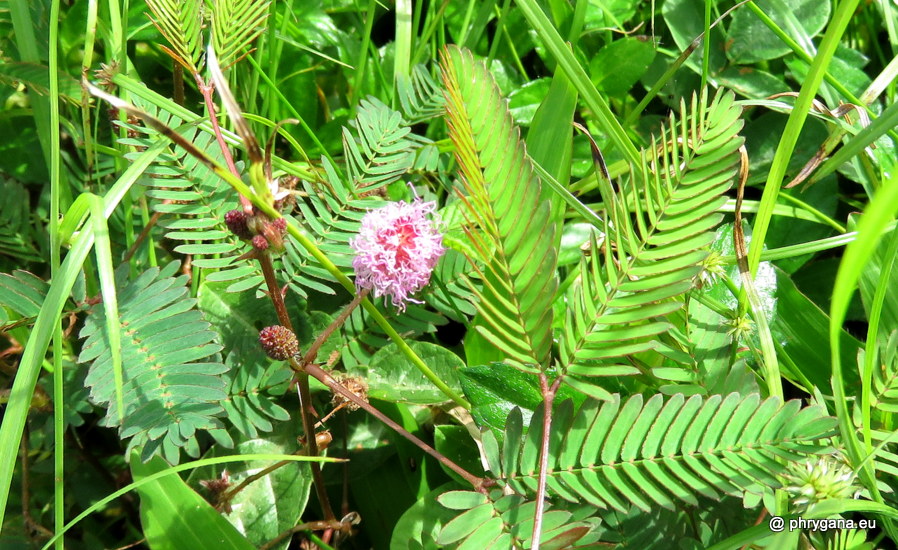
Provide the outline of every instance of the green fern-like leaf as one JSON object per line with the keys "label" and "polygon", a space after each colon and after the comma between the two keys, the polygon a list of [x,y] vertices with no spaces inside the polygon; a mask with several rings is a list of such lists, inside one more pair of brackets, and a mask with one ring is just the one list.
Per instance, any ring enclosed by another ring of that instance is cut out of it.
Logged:
{"label": "green fern-like leaf", "polygon": [[[894,441],[894,431],[871,429],[870,433],[873,444],[873,463],[878,474],[876,482],[881,493],[888,496],[894,506],[896,502],[896,495],[898,475],[898,445]],[[859,438],[863,438],[864,434],[858,432]]]}
{"label": "green fern-like leaf", "polygon": [[203,45],[202,29],[203,19],[203,0],[145,0],[153,15],[150,20],[172,46],[170,53],[175,54],[174,58],[190,71],[198,74]]}
{"label": "green fern-like leaf", "polygon": [[444,112],[445,106],[445,99],[439,86],[425,66],[417,64],[412,70],[410,75],[399,74],[397,78],[397,93],[404,115],[411,124],[415,124],[441,116]]}
{"label": "green fern-like leaf", "polygon": [[444,53],[441,65],[447,98],[447,120],[466,191],[464,212],[473,228],[468,234],[483,264],[481,271],[482,289],[475,289],[480,322],[476,329],[512,363],[527,369],[548,365],[552,339],[552,303],[558,285],[554,241],[554,224],[550,217],[550,202],[539,200],[541,188],[516,127],[491,75],[483,63],[475,62],[470,52],[450,46]]}
{"label": "green fern-like leaf", "polygon": [[0,307],[6,307],[22,317],[27,318],[33,318],[37,316],[49,289],[49,284],[42,279],[27,271],[17,270],[10,274],[0,272]]}
{"label": "green fern-like leaf", "polygon": [[439,261],[431,276],[431,282],[418,296],[444,315],[458,322],[464,323],[477,312],[474,305],[476,298],[468,283],[472,280],[468,276],[472,269],[471,263],[464,255],[457,251],[449,249]]}
{"label": "green fern-like leaf", "polygon": [[[879,364],[874,366],[873,373],[873,394],[871,402],[878,409],[887,413],[898,413],[898,330],[891,333],[881,347],[882,358]],[[860,369],[864,369],[864,355],[861,351],[858,362]]]}
{"label": "green fern-like leaf", "polygon": [[612,509],[598,511],[597,518],[601,520],[600,537],[602,542],[619,549],[650,550],[670,550],[672,541],[677,541],[677,548],[697,550],[710,547],[726,538],[729,533],[738,532],[754,525],[759,510],[744,508],[743,502],[728,498],[720,503],[699,497],[699,507],[683,507],[673,511],[657,506],[647,513],[632,505],[625,513]]}
{"label": "green fern-like leaf", "polygon": [[[362,218],[368,210],[381,207],[384,202],[372,197],[353,198],[348,184],[340,179],[334,168],[327,159],[322,160],[326,181],[318,185],[302,181],[297,203],[299,224],[307,233],[310,239],[346,274],[352,274],[352,261],[355,253],[349,245],[349,240],[358,232]],[[307,250],[290,241],[287,245],[287,253],[281,257],[284,270],[292,289],[302,296],[306,296],[306,289],[333,295],[335,291],[327,284],[333,281],[333,276],[322,267]]]}
{"label": "green fern-like leaf", "polygon": [[274,401],[268,393],[270,388],[279,387],[283,389],[293,376],[290,369],[279,363],[273,364],[265,360],[244,362],[243,358],[261,354],[238,353],[239,349],[231,351],[224,362],[229,370],[223,377],[227,385],[228,398],[222,402],[229,421],[247,438],[257,438],[260,432],[270,432],[274,427],[272,421],[282,422],[290,419],[289,413]]}
{"label": "green fern-like leaf", "polygon": [[[415,166],[417,152],[428,145],[428,141],[411,133],[401,115],[374,99],[362,101],[358,116],[349,127],[342,128],[348,181],[341,178],[333,164],[326,158],[322,158],[323,178],[317,182],[302,181],[297,191],[297,208],[300,213],[299,222],[310,238],[347,275],[353,274],[352,261],[355,254],[348,243],[358,232],[365,212],[384,206],[382,201],[369,193],[396,181]],[[328,294],[335,293],[329,285],[334,279],[304,248],[288,243],[287,252],[282,258],[284,270],[293,289],[304,297],[307,289]]]}
{"label": "green fern-like leaf", "polygon": [[694,98],[688,113],[685,104],[681,105],[679,121],[672,116],[649,150],[642,153],[643,165],[634,168],[631,182],[615,194],[606,188],[603,198],[608,210],[601,247],[594,241],[589,255],[581,261],[579,278],[569,291],[567,317],[560,348],[562,363],[568,374],[591,376],[623,373],[607,368],[620,362],[620,358],[652,349],[675,359],[678,350],[670,348],[657,338],[672,328],[666,317],[681,308],[683,295],[692,288],[694,277],[701,271],[700,262],[709,254],[705,249],[714,239],[714,228],[723,217],[717,212],[726,200],[724,194],[731,186],[736,173],[742,139],[738,134],[742,126],[740,111],[731,93],[719,93],[708,106],[704,95]]}
{"label": "green fern-like leaf", "polygon": [[[290,419],[288,412],[277,404],[278,397],[284,393],[287,384],[292,377],[292,371],[281,362],[272,363],[262,350],[258,343],[259,328],[276,323],[276,317],[268,299],[258,298],[252,293],[231,293],[226,282],[211,282],[207,279],[200,287],[198,293],[198,306],[220,337],[220,342],[227,350],[224,363],[229,369],[222,377],[227,385],[228,398],[222,401],[228,420],[245,436],[251,438],[258,437],[260,432],[269,432],[274,428],[272,421],[282,421]],[[302,329],[306,324],[303,320],[293,318]],[[301,341],[308,341],[307,337],[300,331]]]}
{"label": "green fern-like leaf", "polygon": [[33,236],[33,231],[30,221],[31,213],[28,193],[24,186],[14,180],[0,180],[0,195],[4,198],[0,203],[0,268],[4,267],[9,259],[11,264],[20,266],[24,263],[41,261],[41,257],[34,243]]}
{"label": "green fern-like leaf", "polygon": [[[530,548],[536,503],[517,495],[505,495],[500,491],[493,491],[488,495],[470,491],[449,491],[436,498],[443,507],[461,512],[442,527],[436,541],[442,548]],[[597,529],[598,521],[593,519],[579,520],[570,512],[562,509],[552,510],[548,506],[542,517],[543,524],[541,548],[551,548],[555,549],[572,548],[595,542],[595,537],[588,537]]]}
{"label": "green fern-like leaf", "polygon": [[[624,512],[632,505],[647,512],[658,506],[674,509],[679,502],[696,506],[700,496],[718,501],[724,495],[741,496],[745,492],[761,494],[765,488],[780,488],[777,476],[785,471],[787,462],[804,462],[808,454],[823,453],[830,449],[823,440],[833,435],[836,422],[819,407],[802,408],[798,399],[783,403],[775,397],[763,400],[756,394],[744,396],[734,393],[724,397],[719,395],[709,397],[674,395],[665,401],[660,394],[645,400],[638,394],[621,403],[617,395],[610,401],[586,400],[575,413],[569,400],[555,410],[550,436],[548,493],[573,502],[586,501],[600,508],[610,508]],[[524,434],[521,412],[515,408],[507,419],[503,452],[484,445],[493,471],[502,473],[501,478],[519,494],[533,494],[537,486],[539,452],[542,429],[542,411],[535,412],[528,432]]]}
{"label": "green fern-like leaf", "polygon": [[126,282],[127,269],[117,271],[123,377],[124,418],[120,418],[115,403],[116,392],[104,310],[98,307],[86,320],[80,336],[86,339],[78,361],[91,363],[85,383],[91,388],[91,401],[108,409],[102,425],[119,428],[122,439],[132,438],[127,449],[142,447],[143,460],[160,453],[170,462],[177,463],[181,448],[195,458],[199,453],[196,431],[205,430],[222,443],[229,444],[230,440],[219,417],[225,412],[220,403],[226,398],[225,383],[220,375],[228,370],[217,354],[223,347],[216,342],[217,336],[194,307],[195,300],[187,298],[187,276],[172,277],[180,265],[175,261],[163,269],[151,268],[131,282]]}
{"label": "green fern-like leaf", "polygon": [[351,124],[356,134],[343,127],[343,144],[349,176],[354,189],[369,192],[394,182],[411,169],[415,162],[415,150],[421,146],[423,138],[419,138],[412,133],[400,114],[385,105],[374,97],[361,101],[357,117]]}
{"label": "green fern-like leaf", "polygon": [[220,65],[226,67],[239,58],[256,38],[265,30],[265,24],[270,11],[268,0],[214,0],[213,7],[212,40]]}

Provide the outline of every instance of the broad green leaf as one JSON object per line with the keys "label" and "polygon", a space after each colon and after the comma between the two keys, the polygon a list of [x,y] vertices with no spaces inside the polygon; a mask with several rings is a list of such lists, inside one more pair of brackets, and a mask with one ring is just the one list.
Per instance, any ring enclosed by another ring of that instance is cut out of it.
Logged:
{"label": "broad green leaf", "polygon": [[[844,47],[840,45],[837,49],[827,69],[828,74],[845,87],[848,91],[856,96],[861,96],[871,83],[871,78],[865,71],[864,67],[869,63],[869,59],[858,51],[851,48]],[[788,69],[793,73],[793,77],[799,81],[805,79],[808,72],[809,66],[802,61],[789,57],[786,61]],[[833,104],[829,108],[836,108]]]}
{"label": "broad green leaf", "polygon": [[587,27],[610,27],[615,28],[619,27],[635,15],[639,3],[632,0],[588,0],[585,15],[585,19]]}
{"label": "broad green leaf", "polygon": [[[372,358],[367,370],[367,378],[369,386],[369,395],[374,398],[392,402],[427,404],[443,403],[447,397],[418,371],[394,343],[379,349]],[[424,342],[410,342],[410,346],[439,377],[453,389],[460,389],[457,371],[465,365],[458,356],[442,346]]]}
{"label": "broad green leaf", "polygon": [[730,66],[715,77],[724,85],[739,94],[750,99],[764,99],[772,95],[790,91],[790,88],[783,79],[773,74],[754,67]]}
{"label": "broad green leaf", "polygon": [[[479,450],[473,438],[466,428],[462,426],[446,425],[437,425],[434,432],[434,445],[436,450],[472,474],[480,476],[484,475],[483,466],[479,459]],[[441,468],[451,477],[461,483],[467,483],[449,468]]]}
{"label": "broad green leaf", "polygon": [[[749,64],[781,57],[791,51],[790,47],[782,42],[757,15],[748,9],[740,9],[733,14],[729,29],[728,38],[732,43],[726,51],[728,59],[738,64]],[[830,16],[831,4],[829,0],[756,0],[756,5],[782,29],[795,40],[802,35],[814,37],[823,29]]]}
{"label": "broad green leaf", "polygon": [[[405,512],[415,503],[417,498],[416,491],[408,486],[406,469],[412,467],[395,456],[381,465],[370,474],[353,480],[349,485],[350,497],[355,504],[354,508],[361,516],[366,524],[384,526],[396,525]],[[390,530],[386,528],[367,530],[372,548],[386,548],[390,543]]]}
{"label": "broad green leaf", "polygon": [[[831,226],[817,221],[802,220],[787,216],[775,216],[771,221],[769,232],[765,244],[768,248],[776,248],[809,242],[831,236],[835,232]],[[794,197],[807,204],[812,208],[831,218],[836,218],[839,199],[837,178],[830,176],[819,181],[809,188],[800,192],[796,189],[783,189],[780,193]],[[810,254],[777,260],[773,263],[788,273],[793,273],[813,257]]]}
{"label": "broad green leaf", "polygon": [[525,126],[529,126],[538,108],[549,92],[552,80],[545,78],[541,78],[530,82],[516,89],[509,94],[508,99],[508,108],[514,122],[519,125]]}
{"label": "broad green leaf", "polygon": [[[684,51],[704,30],[704,0],[667,0],[662,6],[661,12],[668,27],[680,52]],[[710,65],[709,65],[712,75],[723,68],[727,62],[724,51],[725,39],[719,25],[711,30]],[[701,72],[703,48],[698,48],[685,63],[692,69],[697,73]]]}
{"label": "broad green leaf", "polygon": [[[829,316],[797,289],[788,274],[779,269],[775,269],[776,285],[777,313],[771,324],[771,331],[781,353],[796,370],[816,388],[828,396],[831,391],[831,356],[829,348],[818,343],[828,341]],[[855,365],[857,352],[861,345],[858,340],[843,330],[841,334],[841,360],[843,365]],[[850,387],[859,382],[857,371],[847,367],[843,372],[846,384]],[[809,392],[814,388],[806,388]]]}
{"label": "broad green leaf", "polygon": [[653,61],[656,53],[655,47],[648,37],[625,37],[616,40],[604,46],[590,61],[589,66],[591,79],[598,89],[613,97],[620,97],[629,92],[632,87],[644,74]]}
{"label": "broad green leaf", "polygon": [[[745,138],[745,144],[748,154],[750,165],[748,184],[764,182],[769,171],[781,136],[786,124],[786,117],[778,113],[766,113],[748,122],[742,133]],[[789,162],[788,174],[795,175],[817,151],[820,145],[826,138],[828,134],[825,127],[820,121],[809,118],[801,131],[793,154]]]}
{"label": "broad green leaf", "polygon": [[438,504],[437,497],[453,489],[459,489],[459,484],[452,482],[441,486],[417,501],[405,511],[393,529],[390,544],[390,550],[437,550],[443,547],[436,544],[436,539],[443,525],[455,517],[456,513]]}
{"label": "broad green leaf", "polygon": [[[523,415],[525,427],[529,422],[534,410],[543,400],[539,388],[537,377],[523,372],[511,366],[499,362],[487,365],[464,367],[459,370],[461,384],[466,396],[473,405],[472,414],[479,425],[496,429],[500,434],[504,427],[506,418],[514,407],[519,407]],[[582,394],[562,385],[556,397],[556,403],[560,403],[567,399],[572,399],[577,405],[585,399]]]}

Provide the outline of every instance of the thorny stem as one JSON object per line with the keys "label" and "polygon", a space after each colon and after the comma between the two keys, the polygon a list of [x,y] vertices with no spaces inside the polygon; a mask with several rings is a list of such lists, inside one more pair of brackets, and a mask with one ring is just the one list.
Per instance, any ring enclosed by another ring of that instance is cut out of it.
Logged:
{"label": "thorny stem", "polygon": [[[296,376],[300,399],[300,410],[304,433],[306,434],[306,454],[311,457],[318,456],[318,450],[312,417],[314,413],[311,398],[308,375],[300,370]],[[268,293],[274,306],[280,324],[287,328],[295,334],[281,291],[276,279],[271,259],[268,253],[263,251],[257,255],[268,289]],[[317,494],[325,519],[330,521],[335,519],[329,500],[319,464],[312,462],[310,466]]]}
{"label": "thorny stem", "polygon": [[[222,495],[219,500],[220,504],[228,503],[230,501],[240,492],[245,489],[248,485],[289,464],[294,463],[294,461],[288,461],[284,460],[269,466],[260,471],[245,478],[235,487],[229,490]],[[299,450],[296,454],[300,454],[303,452]]]}
{"label": "thorny stem", "polygon": [[350,521],[317,521],[300,524],[286,530],[278,535],[272,540],[261,546],[259,550],[268,550],[275,547],[282,541],[296,533],[303,531],[319,531],[329,529],[336,531],[341,531],[348,534],[351,532],[352,524]]}
{"label": "thorny stem", "polygon": [[[240,176],[228,147],[224,139],[216,114],[216,109],[213,97],[214,90],[214,86],[206,83],[198,73],[193,73],[199,90],[203,96],[213,130],[224,158],[229,169],[233,175],[239,178]],[[252,212],[252,204],[250,200],[241,193],[238,193],[239,199],[244,211],[248,214]]]}
{"label": "thorny stem", "polygon": [[[273,304],[280,324],[295,333],[276,277],[271,259],[267,252],[260,251],[256,256],[261,266],[268,290],[269,296]],[[312,418],[314,413],[307,374],[299,373],[297,379],[300,401],[300,414],[306,438],[306,454],[311,457],[318,456],[318,448],[314,433],[314,424]],[[193,74],[206,103],[214,133],[231,174],[239,180],[239,175],[217,120],[213,96],[214,86],[206,84],[198,73]],[[326,490],[320,465],[312,461],[310,467],[316,491],[325,519],[329,521],[335,519]],[[240,202],[245,212],[250,213],[253,209],[252,203],[246,194],[238,192]]]}
{"label": "thorny stem", "polygon": [[334,319],[326,329],[320,333],[307,352],[303,356],[299,366],[304,367],[314,361],[320,348],[331,334],[341,326],[352,312],[367,295],[371,289],[365,288],[354,297],[352,301],[348,304],[336,319]]}
{"label": "thorny stem", "polygon": [[[321,382],[334,392],[338,393],[382,422],[451,470],[455,472],[474,487],[474,489],[484,493],[491,480],[478,477],[468,472],[421,440],[354,393],[343,386],[328,373],[316,364],[308,364],[303,370]],[[295,359],[290,361],[295,364]]]}
{"label": "thorny stem", "polygon": [[562,379],[560,375],[550,386],[548,378],[545,372],[540,372],[539,377],[540,390],[544,399],[543,421],[541,439],[538,485],[536,495],[536,508],[532,536],[531,550],[539,550],[543,516],[545,507],[546,488],[548,469],[548,458],[553,404]]}

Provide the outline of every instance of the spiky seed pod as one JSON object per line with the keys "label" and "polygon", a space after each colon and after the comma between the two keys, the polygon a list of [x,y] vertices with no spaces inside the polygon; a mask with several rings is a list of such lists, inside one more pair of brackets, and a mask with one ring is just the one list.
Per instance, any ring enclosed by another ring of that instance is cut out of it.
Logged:
{"label": "spiky seed pod", "polygon": [[242,210],[237,209],[229,211],[225,215],[225,222],[230,231],[241,239],[248,240],[253,236],[248,227],[246,214]]}
{"label": "spiky seed pod", "polygon": [[263,349],[268,356],[276,360],[286,360],[294,356],[299,352],[299,344],[295,334],[284,326],[276,325],[267,327],[261,330],[259,336],[259,341]]}
{"label": "spiky seed pod", "polygon": [[794,464],[786,475],[786,479],[789,483],[785,488],[793,498],[793,503],[797,510],[803,510],[815,504],[828,499],[851,499],[858,488],[854,484],[856,476],[853,470],[840,457],[826,455],[802,464]]}

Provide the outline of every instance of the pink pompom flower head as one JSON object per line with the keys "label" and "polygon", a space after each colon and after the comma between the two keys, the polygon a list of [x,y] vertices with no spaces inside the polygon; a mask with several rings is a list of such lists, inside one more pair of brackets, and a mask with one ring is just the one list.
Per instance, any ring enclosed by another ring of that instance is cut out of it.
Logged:
{"label": "pink pompom flower head", "polygon": [[404,311],[406,301],[421,303],[409,297],[428,284],[432,270],[445,249],[442,245],[442,235],[438,229],[439,218],[435,213],[435,203],[416,198],[412,203],[394,202],[382,208],[370,211],[364,216],[358,236],[349,242],[357,254],[353,262],[356,275],[356,285],[358,289],[373,289],[376,297],[383,295],[391,297],[392,302],[400,311]]}

